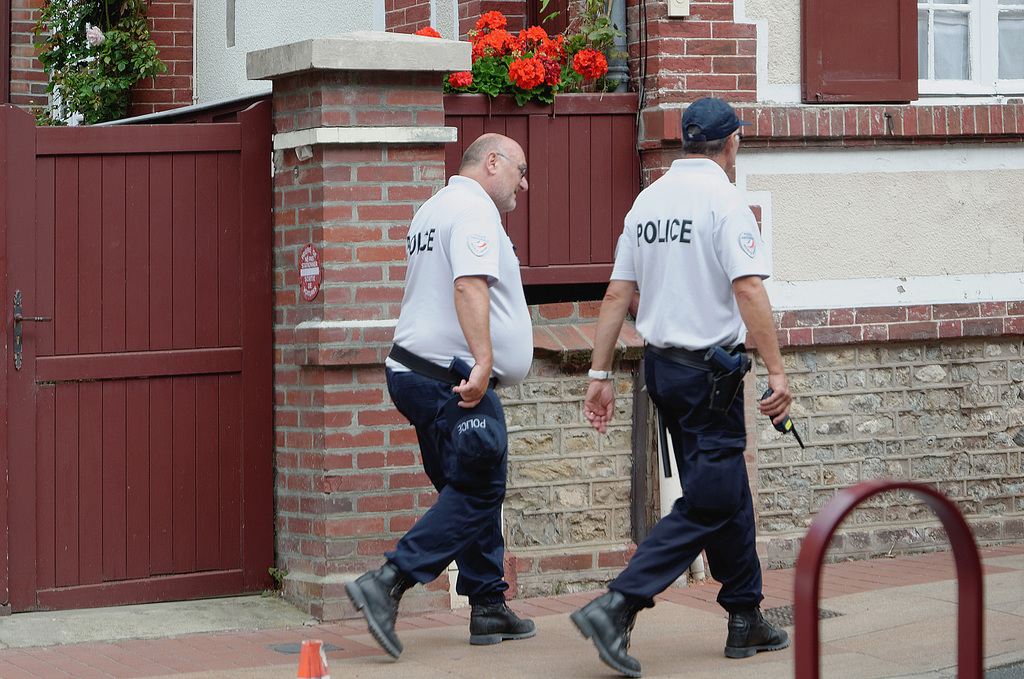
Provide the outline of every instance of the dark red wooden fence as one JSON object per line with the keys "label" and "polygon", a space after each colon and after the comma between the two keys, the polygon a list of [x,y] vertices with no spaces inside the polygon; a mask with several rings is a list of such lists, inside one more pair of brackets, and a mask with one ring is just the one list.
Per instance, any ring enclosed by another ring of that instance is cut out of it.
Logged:
{"label": "dark red wooden fence", "polygon": [[9,481],[5,527],[9,540],[4,576],[8,605],[14,610],[81,607],[240,593],[266,588],[273,559],[273,491],[270,173],[270,103],[264,102],[239,115],[237,123],[36,129],[27,113],[9,106],[0,110],[4,143],[4,178],[18,183],[17,193],[6,191],[4,235],[8,266],[4,300],[20,291],[24,314],[53,320],[16,323],[8,306],[8,336],[19,324],[25,340],[19,368],[7,352],[4,395],[8,425],[3,461]]}
{"label": "dark red wooden fence", "polygon": [[524,284],[604,283],[609,279],[615,246],[623,227],[623,220],[639,190],[639,159],[636,149],[636,116],[638,101],[636,93],[558,95],[553,106],[530,104],[520,107],[507,95],[492,99],[483,95],[445,95],[446,125],[458,128],[458,142],[446,147],[446,175],[457,174],[464,149],[483,132],[498,132],[520,142],[527,156],[529,190],[519,199],[517,208],[506,216],[506,227],[520,257]]}

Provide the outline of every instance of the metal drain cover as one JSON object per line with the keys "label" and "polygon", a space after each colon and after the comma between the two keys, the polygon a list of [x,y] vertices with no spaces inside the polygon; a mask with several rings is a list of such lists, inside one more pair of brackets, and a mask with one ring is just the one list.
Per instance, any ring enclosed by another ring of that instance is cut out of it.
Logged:
{"label": "metal drain cover", "polygon": [[[764,618],[773,625],[786,627],[785,626],[794,626],[794,605],[788,605],[762,610]],[[819,620],[829,618],[838,617],[842,615],[841,613],[819,608]]]}
{"label": "metal drain cover", "polygon": [[[292,643],[290,644],[285,644],[271,645],[266,648],[268,648],[282,654],[292,655],[301,653],[301,643]],[[342,648],[328,643],[325,643],[320,646],[325,652],[343,650]]]}

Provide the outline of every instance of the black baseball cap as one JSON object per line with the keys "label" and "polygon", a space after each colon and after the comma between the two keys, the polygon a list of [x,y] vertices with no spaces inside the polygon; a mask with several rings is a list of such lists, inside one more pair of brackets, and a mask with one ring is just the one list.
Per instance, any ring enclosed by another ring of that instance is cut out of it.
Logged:
{"label": "black baseball cap", "polygon": [[446,420],[451,432],[452,443],[459,460],[464,467],[473,471],[482,471],[490,469],[500,463],[507,449],[507,436],[504,424],[504,414],[499,400],[494,391],[489,389],[478,405],[473,408],[463,408],[458,405],[462,397],[457,394],[449,399],[445,407]]}
{"label": "black baseball cap", "polygon": [[[741,126],[752,124],[739,118],[732,107],[726,101],[712,97],[704,97],[688,105],[683,114],[681,124],[684,141],[711,141],[727,137]],[[690,136],[687,132],[687,128],[695,124],[701,128],[701,132]]]}

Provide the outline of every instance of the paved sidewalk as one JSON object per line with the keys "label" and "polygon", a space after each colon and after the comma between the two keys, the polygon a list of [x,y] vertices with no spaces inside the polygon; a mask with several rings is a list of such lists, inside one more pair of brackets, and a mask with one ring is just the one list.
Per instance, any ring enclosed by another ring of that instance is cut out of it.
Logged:
{"label": "paved sidewalk", "polygon": [[[468,645],[468,609],[419,617],[400,617],[398,628],[405,647],[401,660],[392,660],[373,642],[362,620],[336,624],[303,624],[304,616],[283,602],[255,597],[86,611],[16,614],[0,621],[0,673],[1,679],[105,679],[116,678],[203,679],[296,679],[300,641],[317,638],[334,647],[326,653],[332,677],[424,679],[535,677],[602,678],[619,676],[599,661],[596,650],[573,626],[567,615],[600,592],[511,601],[512,609],[537,621],[537,637],[482,648]],[[846,679],[956,677],[956,580],[951,552],[828,565],[823,573],[821,609],[835,615],[821,620],[821,675]],[[780,679],[794,676],[794,655],[800,645],[740,661],[723,657],[727,617],[714,601],[719,585],[710,583],[670,590],[660,597],[656,607],[639,614],[630,652],[643,664],[643,676],[697,679]],[[989,669],[1024,664],[1024,544],[982,549],[985,578],[985,667]],[[791,609],[795,570],[766,571],[764,610],[784,617]],[[999,679],[1024,676],[1010,669],[989,673]]]}

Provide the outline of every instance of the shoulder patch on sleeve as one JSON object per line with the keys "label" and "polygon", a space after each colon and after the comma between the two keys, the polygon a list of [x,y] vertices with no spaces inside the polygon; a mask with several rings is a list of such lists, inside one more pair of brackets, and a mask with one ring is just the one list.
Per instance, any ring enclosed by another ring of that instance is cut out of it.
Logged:
{"label": "shoulder patch on sleeve", "polygon": [[472,234],[467,237],[467,243],[471,252],[478,257],[484,256],[488,251],[490,247],[490,242],[487,236],[479,234]]}
{"label": "shoulder patch on sleeve", "polygon": [[739,244],[744,253],[747,254],[750,258],[754,258],[756,253],[756,239],[750,232],[745,232],[739,235]]}

